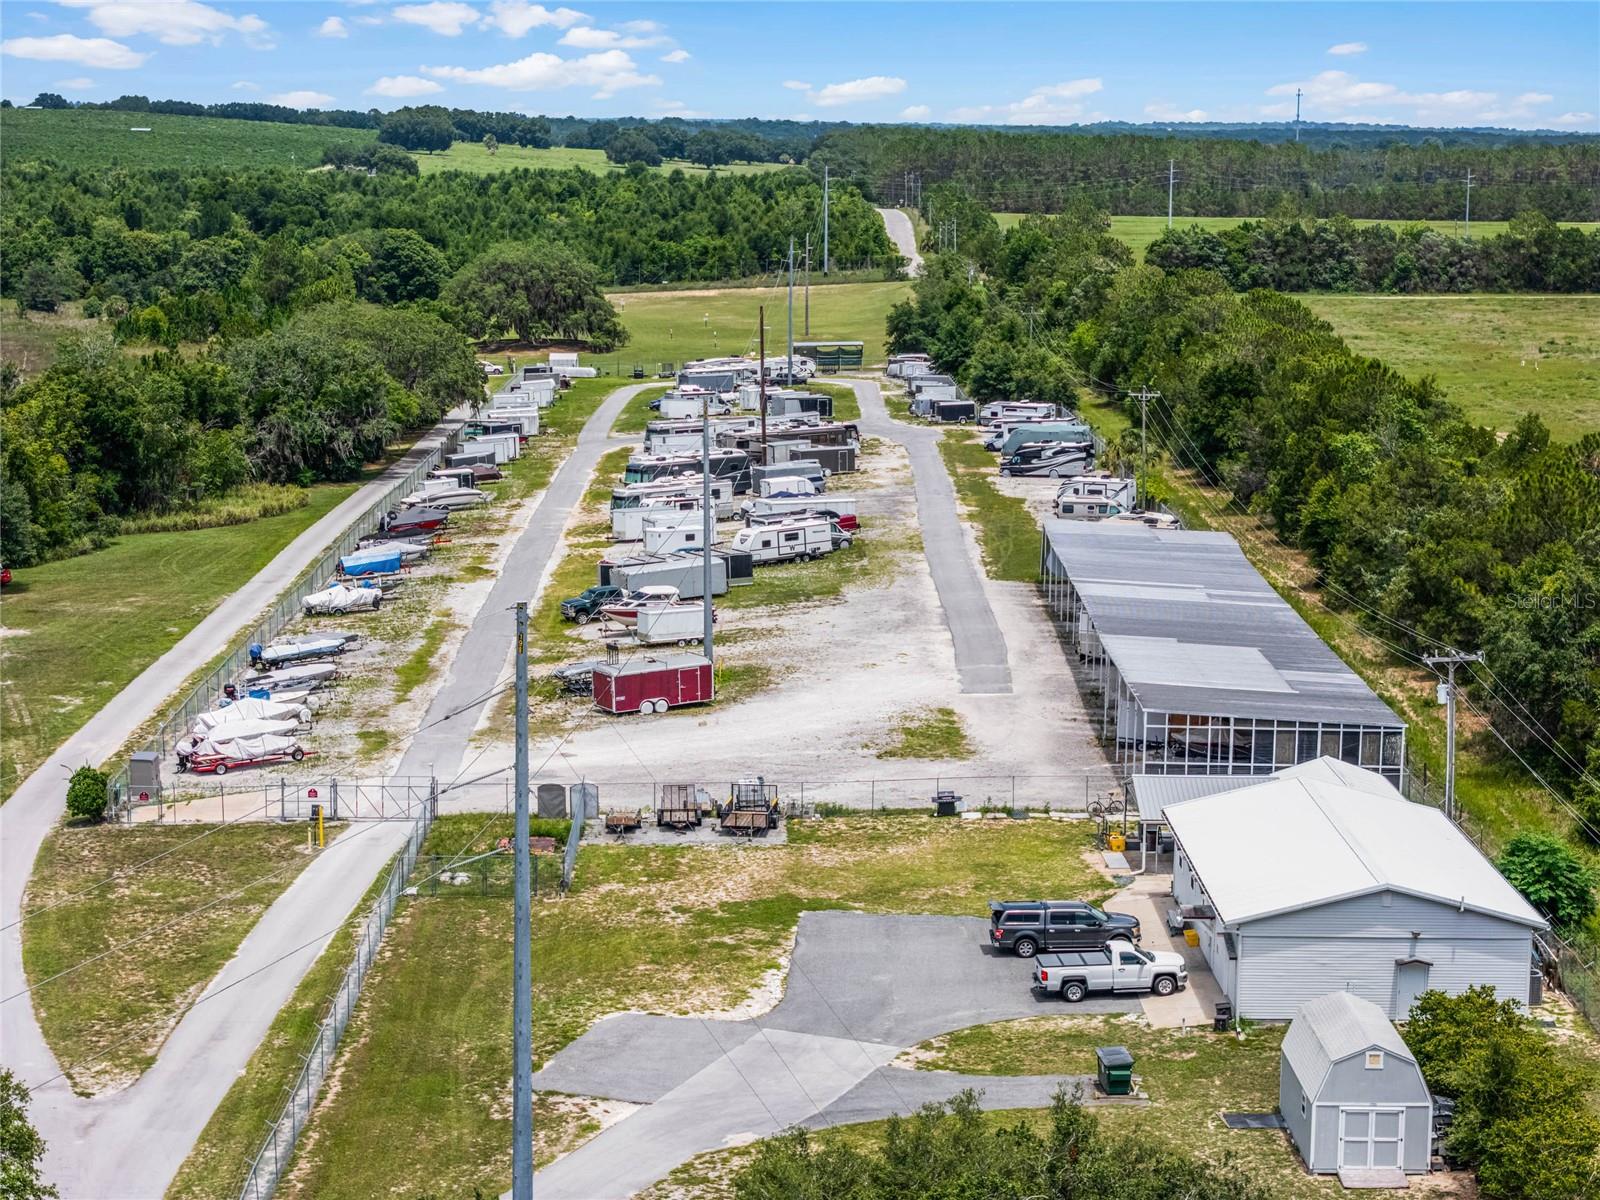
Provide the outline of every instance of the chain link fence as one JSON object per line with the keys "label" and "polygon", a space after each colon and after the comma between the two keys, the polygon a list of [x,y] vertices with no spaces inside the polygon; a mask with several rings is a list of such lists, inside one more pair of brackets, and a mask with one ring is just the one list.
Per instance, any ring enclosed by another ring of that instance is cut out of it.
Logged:
{"label": "chain link fence", "polygon": [[[429,451],[341,534],[331,547],[282,594],[242,639],[168,715],[157,731],[139,748],[166,757],[199,714],[210,710],[222,696],[224,686],[242,676],[249,663],[249,645],[269,642],[300,614],[303,597],[323,588],[337,572],[339,558],[355,549],[358,541],[376,530],[384,515],[396,507],[399,499],[414,491],[456,442],[461,427],[457,424],[444,438],[440,446]],[[130,792],[129,768],[125,765],[110,779],[112,809],[119,812],[126,806]]]}
{"label": "chain link fence", "polygon": [[391,866],[381,894],[358,929],[356,951],[318,1028],[312,1046],[273,1126],[251,1163],[239,1195],[241,1200],[267,1200],[272,1197],[310,1115],[376,954],[399,900],[404,893],[435,814],[432,804],[422,805],[403,850]]}

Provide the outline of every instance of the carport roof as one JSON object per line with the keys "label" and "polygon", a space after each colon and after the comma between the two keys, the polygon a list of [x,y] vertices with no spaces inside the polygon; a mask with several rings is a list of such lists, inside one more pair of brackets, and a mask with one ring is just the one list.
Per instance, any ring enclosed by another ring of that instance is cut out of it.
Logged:
{"label": "carport roof", "polygon": [[1135,522],[1083,522],[1051,520],[1043,525],[1047,544],[1073,584],[1109,656],[1145,711],[1305,721],[1402,729],[1403,723],[1260,576],[1230,535],[1219,532],[1153,529]]}
{"label": "carport roof", "polygon": [[[1366,894],[1393,890],[1538,929],[1547,927],[1543,919],[1451,821],[1436,809],[1406,801],[1393,788],[1361,787],[1314,778],[1273,777],[1255,785],[1167,806],[1165,817],[1221,919],[1231,925]],[[1244,835],[1250,831],[1271,830],[1274,850],[1266,853],[1260,840]]]}

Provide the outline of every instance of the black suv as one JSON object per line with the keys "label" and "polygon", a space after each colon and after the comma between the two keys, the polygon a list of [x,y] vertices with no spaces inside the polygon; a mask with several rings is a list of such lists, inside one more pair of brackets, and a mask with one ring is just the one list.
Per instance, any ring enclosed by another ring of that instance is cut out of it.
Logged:
{"label": "black suv", "polygon": [[1139,920],[1132,915],[1102,911],[1082,901],[1036,901],[990,902],[991,925],[990,941],[997,950],[1013,949],[1020,958],[1031,958],[1038,952],[1101,947],[1112,937],[1122,937],[1137,942],[1141,935]]}
{"label": "black suv", "polygon": [[589,588],[576,597],[563,601],[560,607],[563,618],[585,624],[597,614],[602,606],[620,600],[625,594],[623,589],[614,586],[598,585]]}

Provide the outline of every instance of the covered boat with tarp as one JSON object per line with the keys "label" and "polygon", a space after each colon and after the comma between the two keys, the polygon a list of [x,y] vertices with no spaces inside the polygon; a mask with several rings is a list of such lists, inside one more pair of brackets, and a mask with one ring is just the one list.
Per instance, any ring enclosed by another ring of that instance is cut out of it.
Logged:
{"label": "covered boat with tarp", "polygon": [[281,733],[242,733],[235,737],[225,728],[203,738],[186,738],[181,740],[178,747],[179,769],[202,773],[224,774],[237,767],[288,761],[300,762],[307,754],[294,737]]}
{"label": "covered boat with tarp", "polygon": [[302,609],[308,615],[331,615],[378,610],[381,605],[383,593],[381,588],[368,586],[353,586],[337,583],[328,588],[309,594],[302,599]]}
{"label": "covered boat with tarp", "polygon": [[338,563],[339,574],[350,577],[357,577],[395,573],[401,570],[407,556],[393,543],[383,543],[353,551],[341,557]]}
{"label": "covered boat with tarp", "polygon": [[290,699],[268,698],[247,698],[229,702],[215,709],[198,714],[190,726],[191,733],[204,735],[219,727],[253,720],[270,721],[289,720],[299,724],[309,723],[313,710],[302,698]]}
{"label": "covered boat with tarp", "polygon": [[252,643],[249,648],[251,663],[259,669],[269,669],[342,654],[357,640],[358,634],[340,634],[310,634],[279,638],[268,644]]}
{"label": "covered boat with tarp", "polygon": [[380,532],[391,535],[406,535],[437,530],[446,524],[449,514],[445,509],[421,506],[388,513],[380,524]]}
{"label": "covered boat with tarp", "polygon": [[[318,688],[332,681],[337,676],[337,665],[330,662],[314,662],[263,670],[242,680],[246,695],[275,695],[284,690],[300,691]],[[239,687],[231,683],[222,690],[230,698],[238,698]]]}

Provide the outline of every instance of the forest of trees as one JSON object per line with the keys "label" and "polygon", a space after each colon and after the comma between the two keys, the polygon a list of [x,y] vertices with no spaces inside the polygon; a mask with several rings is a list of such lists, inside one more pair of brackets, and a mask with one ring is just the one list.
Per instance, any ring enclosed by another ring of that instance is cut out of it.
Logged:
{"label": "forest of trees", "polygon": [[1471,693],[1504,736],[1569,784],[1593,829],[1600,825],[1600,634],[1600,433],[1571,444],[1555,443],[1536,415],[1529,414],[1503,439],[1467,420],[1430,379],[1410,379],[1355,352],[1298,300],[1266,289],[1239,294],[1215,271],[1138,266],[1103,214],[1085,209],[1063,217],[1031,217],[1004,235],[983,272],[963,252],[932,255],[909,300],[892,310],[888,324],[892,349],[928,351],[979,397],[1033,397],[1071,403],[1080,383],[1112,394],[1148,383],[1162,394],[1150,411],[1150,439],[1180,467],[1198,469],[1243,510],[1263,515],[1283,541],[1304,551],[1318,570],[1327,602],[1351,611],[1410,654],[1443,644],[1484,648],[1493,677],[1473,681]]}
{"label": "forest of trees", "polygon": [[[264,314],[251,297],[264,296],[271,305],[302,288],[384,302],[391,298],[378,276],[387,271],[416,272],[419,278],[404,283],[409,300],[432,300],[447,277],[496,243],[539,238],[567,247],[591,264],[600,284],[730,279],[769,271],[786,252],[789,237],[821,228],[821,185],[806,171],[692,179],[670,173],[518,170],[486,177],[447,172],[426,177],[341,171],[60,169],[44,163],[11,164],[0,184],[0,236],[8,250],[0,264],[0,295],[45,311],[66,300],[87,298],[116,316],[154,304],[164,310],[170,342],[259,329]],[[878,216],[853,188],[832,190],[830,236],[835,260],[897,262]]]}
{"label": "forest of trees", "polygon": [[1473,171],[1472,213],[1475,218],[1507,220],[1525,210],[1536,210],[1557,221],[1600,221],[1600,139],[1525,138],[1494,145],[1365,140],[1320,149],[1294,142],[1161,137],[1144,134],[1099,135],[898,125],[855,127],[827,132],[811,153],[881,201],[912,204],[934,184],[955,182],[981,206],[994,211],[1060,213],[1082,200],[1118,214],[1166,214],[1169,162],[1175,165],[1174,207],[1179,215],[1226,216],[1306,215],[1411,220],[1448,218],[1464,211],[1466,170]]}

